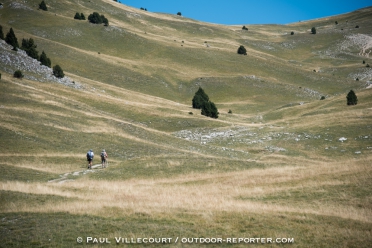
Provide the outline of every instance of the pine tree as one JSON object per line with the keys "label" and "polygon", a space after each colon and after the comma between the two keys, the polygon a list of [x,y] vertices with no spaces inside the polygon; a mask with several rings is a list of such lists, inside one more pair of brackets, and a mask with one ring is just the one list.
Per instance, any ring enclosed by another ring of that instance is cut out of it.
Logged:
{"label": "pine tree", "polygon": [[44,1],[44,0],[39,4],[39,9],[41,9],[45,11],[47,11],[48,10],[46,5]]}
{"label": "pine tree", "polygon": [[218,116],[219,112],[218,112],[217,108],[214,103],[209,101],[210,102],[205,102],[202,108],[201,113],[201,114],[206,116],[209,117],[214,118],[218,118]]}
{"label": "pine tree", "polygon": [[51,68],[51,61],[47,56],[43,50],[42,53],[40,57],[41,66],[42,65],[46,66],[50,68]]}
{"label": "pine tree", "polygon": [[195,94],[192,100],[192,104],[193,108],[200,109],[203,107],[204,103],[209,101],[209,97],[208,96],[200,86],[198,90]]}
{"label": "pine tree", "polygon": [[64,73],[62,69],[59,65],[57,65],[53,67],[53,75],[58,78],[62,78],[64,77]]}
{"label": "pine tree", "polygon": [[0,24],[0,39],[4,40],[5,39],[2,27]]}
{"label": "pine tree", "polygon": [[346,99],[347,97],[347,105],[357,105],[358,100],[356,95],[354,91],[352,90],[350,90],[349,94],[348,92]]}
{"label": "pine tree", "polygon": [[31,38],[29,39],[22,39],[22,44],[21,49],[25,51],[29,57],[39,60],[39,57],[37,49],[36,51],[37,46],[34,44],[34,40]]}
{"label": "pine tree", "polygon": [[311,32],[312,34],[316,34],[316,28],[314,27],[312,27]]}
{"label": "pine tree", "polygon": [[85,16],[82,12],[80,15],[81,20],[86,20]]}
{"label": "pine tree", "polygon": [[12,28],[10,28],[10,30],[7,34],[5,38],[6,43],[9,43],[7,44],[12,45],[14,50],[18,50],[16,49],[19,48],[19,45],[16,37]]}
{"label": "pine tree", "polygon": [[74,19],[81,20],[81,16],[77,11],[74,17]]}
{"label": "pine tree", "polygon": [[200,109],[201,109],[201,114],[206,116],[214,118],[218,118],[218,115],[219,113],[217,108],[213,102],[209,101],[209,97],[208,96],[200,86],[198,90],[195,94],[192,100],[192,102],[193,108]]}

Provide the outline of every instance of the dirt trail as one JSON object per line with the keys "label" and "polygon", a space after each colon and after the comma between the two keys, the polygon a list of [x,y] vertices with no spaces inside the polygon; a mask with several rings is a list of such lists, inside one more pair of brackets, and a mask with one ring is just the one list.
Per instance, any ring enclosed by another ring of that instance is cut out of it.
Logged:
{"label": "dirt trail", "polygon": [[70,172],[63,174],[60,175],[60,178],[55,179],[47,181],[49,182],[47,183],[64,183],[70,181],[74,181],[74,179],[68,178],[70,175],[75,176],[84,175],[89,173],[93,173],[96,171],[93,169],[98,169],[102,168],[102,164],[94,164],[96,165],[92,165],[92,169],[85,169],[81,171]]}

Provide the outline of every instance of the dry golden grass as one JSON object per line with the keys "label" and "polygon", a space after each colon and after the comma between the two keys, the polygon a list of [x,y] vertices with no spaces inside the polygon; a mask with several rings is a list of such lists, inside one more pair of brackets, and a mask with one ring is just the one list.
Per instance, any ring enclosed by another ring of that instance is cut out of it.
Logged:
{"label": "dry golden grass", "polygon": [[[307,192],[326,186],[334,186],[358,183],[362,175],[367,178],[371,177],[372,171],[369,165],[369,159],[356,161],[351,159],[343,162],[319,162],[308,164],[302,164],[310,161],[299,160],[297,166],[290,165],[261,169],[251,169],[246,171],[210,174],[200,173],[192,173],[187,175],[165,179],[133,179],[125,181],[97,181],[85,178],[77,181],[68,181],[57,183],[37,183],[1,182],[1,190],[20,192],[31,194],[55,195],[70,198],[75,200],[61,203],[48,203],[41,209],[37,207],[28,207],[26,203],[3,211],[50,212],[66,211],[78,214],[90,213],[106,216],[104,209],[111,208],[118,208],[126,212],[141,212],[150,214],[161,212],[173,213],[183,209],[194,212],[215,212],[226,211],[233,212],[276,213],[283,212],[307,214],[326,215],[372,223],[372,208],[359,208],[332,202],[328,203],[317,201],[311,204],[305,201],[300,201],[293,205],[283,203],[273,203],[254,200],[242,200],[241,197],[246,198],[258,199],[270,195],[281,194],[295,190]],[[180,162],[173,160],[167,160],[168,167],[181,166]],[[340,181],[339,176],[348,178]],[[149,167],[157,164],[148,163]],[[120,211],[115,214],[121,216]]]}

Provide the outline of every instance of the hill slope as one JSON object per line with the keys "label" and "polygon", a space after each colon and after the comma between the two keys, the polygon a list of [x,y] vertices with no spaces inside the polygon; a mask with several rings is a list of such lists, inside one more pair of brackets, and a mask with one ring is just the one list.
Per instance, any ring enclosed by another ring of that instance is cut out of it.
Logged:
{"label": "hill slope", "polygon": [[[34,38],[39,53],[44,50],[54,65],[60,64],[67,77],[61,80],[51,75],[51,69],[41,66],[22,51],[16,52],[0,40],[0,137],[1,157],[0,196],[1,242],[7,246],[74,246],[77,237],[102,235],[112,240],[117,236],[138,237],[153,236],[174,237],[252,237],[295,238],[294,247],[368,247],[371,240],[371,208],[372,93],[369,87],[372,77],[369,54],[372,40],[371,7],[343,15],[287,25],[246,25],[249,30],[242,30],[240,26],[226,26],[199,22],[183,17],[142,11],[108,0],[72,1],[47,1],[48,11],[37,10],[39,1],[4,1],[0,21],[5,34],[12,26],[20,44],[23,38]],[[201,85],[220,111],[219,119],[206,118],[191,107],[191,99]],[[105,147],[110,163],[107,169],[86,170],[85,152],[92,148],[96,154],[95,164],[99,163],[99,151]],[[104,14],[111,23],[106,27],[72,19],[77,11],[87,16],[95,11]],[[359,101],[357,106],[347,106],[345,96],[351,89],[355,90]],[[21,69],[25,76],[22,80],[13,78],[13,71]],[[237,49],[242,44],[247,50],[247,56],[237,55]],[[317,27],[317,35],[309,34],[312,26]],[[86,226],[97,226],[89,232]]]}

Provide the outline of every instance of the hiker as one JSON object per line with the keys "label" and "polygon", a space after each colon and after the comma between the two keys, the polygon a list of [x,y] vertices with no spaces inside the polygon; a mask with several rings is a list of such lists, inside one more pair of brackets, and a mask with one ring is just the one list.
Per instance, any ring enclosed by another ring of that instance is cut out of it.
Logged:
{"label": "hiker", "polygon": [[91,148],[87,153],[86,157],[87,156],[88,165],[88,169],[92,169],[92,163],[94,156],[94,152],[92,150]]}
{"label": "hiker", "polygon": [[107,164],[107,158],[108,156],[104,148],[101,153],[101,156],[102,168],[106,168]]}

